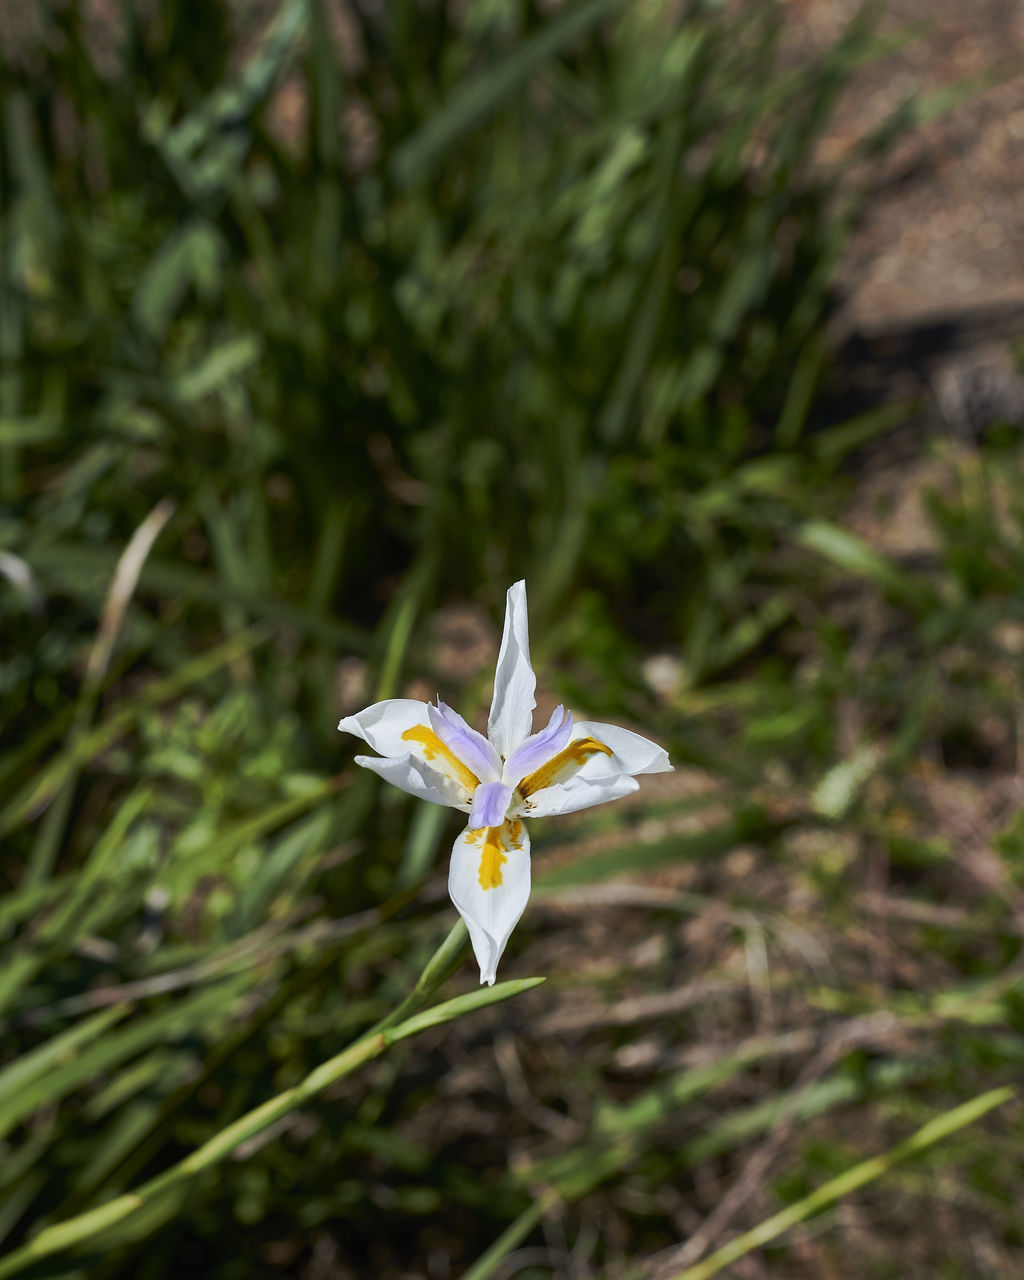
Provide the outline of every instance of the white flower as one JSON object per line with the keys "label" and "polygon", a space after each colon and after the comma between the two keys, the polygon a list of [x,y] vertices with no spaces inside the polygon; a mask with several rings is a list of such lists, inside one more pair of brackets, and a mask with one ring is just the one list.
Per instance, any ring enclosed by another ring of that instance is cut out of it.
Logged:
{"label": "white flower", "polygon": [[483,983],[494,984],[497,965],[511,933],[526,906],[530,889],[530,844],[523,819],[574,812],[631,793],[639,787],[633,775],[671,770],[666,751],[636,733],[608,724],[575,720],[562,706],[556,708],[545,728],[533,734],[536,678],[530,663],[525,580],[508,589],[503,636],[498,658],[486,738],[440,700],[436,705],[409,699],[386,699],[340,721],[338,729],[360,736],[379,756],[356,756],[354,760],[410,794],[469,813],[468,824],[453,846],[449,877],[449,894],[468,928]]}

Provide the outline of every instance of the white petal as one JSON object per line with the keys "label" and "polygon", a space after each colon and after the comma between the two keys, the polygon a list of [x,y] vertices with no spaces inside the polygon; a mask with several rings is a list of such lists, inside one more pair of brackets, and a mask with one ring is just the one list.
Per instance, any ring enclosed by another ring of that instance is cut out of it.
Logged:
{"label": "white petal", "polygon": [[[525,909],[530,891],[530,844],[524,822],[507,820],[502,827],[475,831],[467,827],[453,845],[449,876],[449,893],[454,904],[467,925],[475,956],[480,967],[480,982],[494,985],[497,965],[512,931]],[[492,887],[484,888],[482,881],[492,881]],[[495,843],[488,845],[493,836]]]}
{"label": "white petal", "polygon": [[488,737],[501,756],[506,757],[531,734],[535,701],[536,678],[530,663],[526,592],[525,579],[511,586],[507,593],[504,630],[495,673],[494,690],[488,725]]}
{"label": "white petal", "polygon": [[363,739],[375,750],[385,756],[400,756],[408,754],[410,749],[409,742],[402,739],[402,733],[417,725],[430,726],[426,702],[409,699],[390,699],[372,705],[357,714],[343,718],[338,725],[339,730],[351,733]]}
{"label": "white petal", "polygon": [[547,817],[579,811],[609,801],[619,799],[639,789],[639,783],[632,776],[624,774],[598,779],[589,779],[579,774],[564,783],[542,789],[531,795],[527,804],[523,808],[524,815],[530,817]]}
{"label": "white petal", "polygon": [[597,722],[575,721],[572,740],[590,736],[612,749],[613,755],[596,754],[588,759],[579,772],[581,777],[592,779],[623,773],[634,775],[669,771],[673,769],[666,751],[657,744],[636,733],[614,725]]}
{"label": "white petal", "polygon": [[450,779],[407,753],[403,756],[355,756],[355,763],[369,769],[405,792],[440,805],[467,809],[465,790]]}

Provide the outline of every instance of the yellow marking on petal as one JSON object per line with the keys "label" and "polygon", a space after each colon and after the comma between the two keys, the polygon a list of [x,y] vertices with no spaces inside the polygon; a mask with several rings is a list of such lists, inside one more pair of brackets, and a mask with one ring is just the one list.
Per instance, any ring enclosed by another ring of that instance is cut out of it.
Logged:
{"label": "yellow marking on petal", "polygon": [[486,891],[500,886],[503,880],[501,868],[507,861],[503,848],[504,823],[503,826],[474,830],[469,834],[474,835],[485,829],[485,834],[478,879],[481,888]]}
{"label": "yellow marking on petal", "polygon": [[469,769],[440,739],[434,731],[426,726],[416,726],[403,732],[401,736],[403,740],[419,743],[423,749],[426,760],[429,764],[439,757],[448,768],[441,770],[466,789],[471,794],[479,784],[479,780]]}
{"label": "yellow marking on petal", "polygon": [[508,827],[509,841],[510,849],[519,850],[523,847],[524,831],[523,823],[518,820],[506,820],[506,826]]}
{"label": "yellow marking on petal", "polygon": [[524,799],[535,792],[565,780],[574,775],[590,756],[600,753],[611,756],[613,750],[593,737],[587,737],[571,743],[518,784],[518,792]]}

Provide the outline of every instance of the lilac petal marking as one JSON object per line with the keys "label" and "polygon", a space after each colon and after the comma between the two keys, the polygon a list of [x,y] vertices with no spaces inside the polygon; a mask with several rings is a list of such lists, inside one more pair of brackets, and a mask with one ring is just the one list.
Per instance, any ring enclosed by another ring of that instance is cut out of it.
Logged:
{"label": "lilac petal marking", "polygon": [[438,699],[437,707],[427,703],[427,711],[431,727],[441,741],[481,782],[498,780],[501,770],[500,761],[493,747],[485,737],[474,729],[456,712]]}
{"label": "lilac petal marking", "polygon": [[481,828],[502,826],[513,792],[512,788],[497,781],[483,783],[475,789],[472,799],[472,805],[469,820],[469,828],[477,830]]}
{"label": "lilac petal marking", "polygon": [[513,788],[525,777],[530,775],[568,745],[573,729],[572,715],[560,704],[555,709],[546,727],[533,735],[515,749],[507,760],[503,777]]}

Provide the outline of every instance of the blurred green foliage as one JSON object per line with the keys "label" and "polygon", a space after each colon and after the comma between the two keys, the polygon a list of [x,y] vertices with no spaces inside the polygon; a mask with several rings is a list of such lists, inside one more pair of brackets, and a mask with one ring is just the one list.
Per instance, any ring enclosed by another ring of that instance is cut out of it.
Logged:
{"label": "blurred green foliage", "polygon": [[[662,7],[583,3],[546,21],[527,4],[476,5],[459,21],[443,6],[404,5],[388,17],[353,6],[340,30],[318,3],[289,0],[261,33],[218,5],[166,5],[149,21],[127,5],[123,21],[89,26],[80,5],[44,13],[45,31],[6,73],[3,487],[14,509],[0,533],[84,623],[118,548],[159,497],[177,498],[176,549],[165,541],[143,580],[190,603],[215,603],[231,626],[253,617],[289,621],[311,640],[357,643],[372,622],[411,560],[421,559],[433,588],[466,592],[528,572],[537,606],[548,613],[570,583],[591,578],[632,612],[673,626],[705,607],[716,635],[735,584],[716,580],[725,550],[734,576],[804,492],[809,460],[794,455],[823,353],[818,332],[845,220],[810,160],[838,89],[872,47],[869,21],[860,18],[826,60],[779,66],[780,13],[761,2],[728,17],[698,4],[684,22]],[[68,655],[42,622],[29,681],[41,709],[58,706]]]}
{"label": "blurred green foliage", "polygon": [[[716,784],[540,835],[538,852],[584,851],[538,873],[539,904],[628,873],[693,871],[691,887],[642,906],[641,1014],[574,1033],[571,1003],[638,994],[626,953],[596,977],[583,970],[585,927],[538,993],[386,1053],[224,1159],[48,1265],[46,1274],[111,1276],[336,1274],[488,1276],[557,1209],[578,1237],[566,1274],[619,1276],[693,1227],[679,1186],[700,1198],[783,1118],[800,1119],[796,1161],[767,1193],[783,1206],[973,1094],[1020,1073],[1020,990],[1014,970],[1020,825],[1009,821],[995,860],[1008,882],[951,917],[930,910],[963,892],[952,835],[923,821],[904,795],[920,753],[987,761],[1011,752],[1024,517],[1003,490],[1023,462],[1012,444],[931,500],[937,562],[924,575],[897,563],[834,522],[840,462],[895,419],[891,407],[825,431],[807,425],[829,354],[822,335],[837,256],[863,191],[850,175],[931,108],[907,103],[826,173],[815,149],[854,70],[885,47],[866,8],[831,48],[796,58],[777,3],[358,3],[285,0],[272,8],[167,0],[108,12],[73,3],[27,8],[0,69],[3,278],[0,296],[0,726],[0,945],[0,1238],[7,1249],[148,1181],[334,1055],[400,1002],[450,922],[437,876],[450,838],[444,817],[343,768],[336,733],[339,657],[359,658],[366,701],[400,692],[406,675],[455,686],[467,710],[483,697],[476,671],[438,673],[427,625],[442,600],[494,607],[513,578],[527,574],[541,671],[574,705],[640,721]],[[930,968],[865,953],[853,895],[880,852],[925,922]],[[1021,1160],[992,1137],[1020,1109],[952,1147],[965,1206],[1020,1257],[1020,1228],[1006,1202]],[[899,1034],[851,1040],[802,1091],[793,1054],[891,1004]],[[121,553],[170,498],[136,586],[110,594]],[[693,976],[722,993],[707,1014],[655,999]],[[659,647],[677,662],[675,688],[659,701],[643,678],[642,655]],[[753,846],[763,854],[769,906],[729,867]],[[794,920],[787,885],[813,904],[825,941]],[[664,1038],[648,1077],[634,1073],[651,1019]],[[472,1075],[493,1037],[501,1074]],[[565,1035],[543,1039],[550,1008],[567,1016]],[[685,932],[709,915],[713,946]]]}

